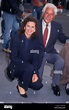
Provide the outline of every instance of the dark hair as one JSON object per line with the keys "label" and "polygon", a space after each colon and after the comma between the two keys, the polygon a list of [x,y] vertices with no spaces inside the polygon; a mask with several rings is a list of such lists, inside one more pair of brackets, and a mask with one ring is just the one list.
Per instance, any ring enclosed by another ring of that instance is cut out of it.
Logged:
{"label": "dark hair", "polygon": [[26,17],[22,23],[22,24],[19,29],[18,32],[19,35],[24,34],[25,31],[24,28],[26,26],[27,22],[31,21],[35,23],[35,25],[36,31],[32,34],[32,38],[36,38],[37,36],[37,21],[34,17],[30,15],[31,16]]}

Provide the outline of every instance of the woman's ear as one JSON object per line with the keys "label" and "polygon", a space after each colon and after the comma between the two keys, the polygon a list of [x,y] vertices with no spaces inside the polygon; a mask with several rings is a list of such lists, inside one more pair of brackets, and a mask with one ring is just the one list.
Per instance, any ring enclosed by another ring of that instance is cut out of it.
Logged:
{"label": "woman's ear", "polygon": [[25,26],[24,29],[25,31]]}
{"label": "woman's ear", "polygon": [[35,30],[34,31],[35,33]]}

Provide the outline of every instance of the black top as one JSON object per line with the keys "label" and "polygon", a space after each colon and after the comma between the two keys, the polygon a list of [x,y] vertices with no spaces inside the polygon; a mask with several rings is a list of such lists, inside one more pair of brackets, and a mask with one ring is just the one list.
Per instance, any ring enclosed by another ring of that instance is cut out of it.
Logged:
{"label": "black top", "polygon": [[23,12],[23,11],[19,9],[19,4],[22,3],[22,0],[2,0],[1,5],[1,10],[10,14],[18,14],[16,15],[21,16]]}

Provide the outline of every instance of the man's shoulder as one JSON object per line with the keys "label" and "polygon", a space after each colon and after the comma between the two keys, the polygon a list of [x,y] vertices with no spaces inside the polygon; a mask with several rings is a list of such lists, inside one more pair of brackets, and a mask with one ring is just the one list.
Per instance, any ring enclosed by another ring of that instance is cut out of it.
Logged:
{"label": "man's shoulder", "polygon": [[56,22],[55,20],[51,22],[51,24],[57,26],[61,26],[61,23],[57,21]]}
{"label": "man's shoulder", "polygon": [[41,19],[39,20],[38,21],[38,25],[42,24],[42,19]]}

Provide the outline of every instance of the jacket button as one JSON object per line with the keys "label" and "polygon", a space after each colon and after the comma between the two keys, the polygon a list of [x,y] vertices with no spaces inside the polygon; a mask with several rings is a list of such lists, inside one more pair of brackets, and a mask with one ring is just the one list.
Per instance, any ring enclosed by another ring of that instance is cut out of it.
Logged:
{"label": "jacket button", "polygon": [[22,63],[24,62],[23,60]]}

